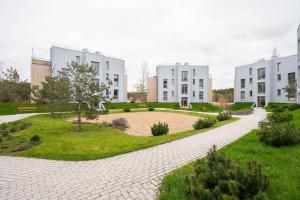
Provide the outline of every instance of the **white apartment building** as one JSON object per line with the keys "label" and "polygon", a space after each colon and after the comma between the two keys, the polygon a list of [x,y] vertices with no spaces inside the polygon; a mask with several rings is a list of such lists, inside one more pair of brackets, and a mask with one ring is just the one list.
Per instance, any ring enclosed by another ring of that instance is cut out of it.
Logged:
{"label": "white apartment building", "polygon": [[[279,57],[273,56],[270,60],[266,60],[262,59],[255,63],[236,67],[235,70],[235,77],[234,94],[235,102],[251,102],[255,103],[257,107],[262,107],[266,106],[269,102],[282,103],[300,103],[300,88],[299,90],[300,80],[300,25],[298,28],[298,35],[297,39],[298,45],[298,54],[285,57]],[[287,98],[287,92],[283,89],[286,87],[293,81],[296,81],[298,89],[295,98]]]}
{"label": "white apartment building", "polygon": [[182,107],[188,106],[192,103],[205,103],[210,102],[211,81],[209,81],[209,66],[204,66],[190,65],[186,62],[183,66],[178,63],[174,65],[159,65],[156,67],[157,89],[157,102],[178,102]]}
{"label": "white apartment building", "polygon": [[113,102],[127,102],[127,77],[125,74],[125,61],[121,59],[109,57],[105,56],[99,52],[90,51],[86,49],[79,50],[75,49],[66,48],[58,46],[52,46],[50,50],[50,60],[46,62],[40,59],[34,58],[32,59],[31,72],[31,81],[33,85],[41,85],[41,81],[44,81],[45,76],[50,75],[54,76],[57,75],[58,71],[62,71],[64,73],[68,73],[68,65],[73,61],[91,66],[95,69],[99,83],[105,83],[112,80],[112,85],[107,93],[110,93]]}

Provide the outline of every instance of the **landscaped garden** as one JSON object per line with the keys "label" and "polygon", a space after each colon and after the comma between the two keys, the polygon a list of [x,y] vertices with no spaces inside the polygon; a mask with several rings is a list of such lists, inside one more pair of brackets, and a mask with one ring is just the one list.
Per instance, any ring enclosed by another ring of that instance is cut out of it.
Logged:
{"label": "landscaped garden", "polygon": [[[127,134],[115,124],[110,122],[93,124],[82,124],[82,130],[78,132],[76,124],[69,121],[76,116],[70,114],[54,116],[49,115],[40,115],[28,118],[15,122],[16,123],[30,123],[31,126],[23,129],[16,128],[13,132],[5,125],[1,125],[0,132],[2,133],[0,145],[0,155],[13,155],[51,159],[64,160],[87,160],[104,158],[137,150],[168,142],[195,134],[237,120],[237,118],[233,118],[223,121],[218,121],[215,116],[192,113],[179,114],[188,117],[194,117],[198,118],[200,122],[206,123],[206,119],[213,121],[209,126],[205,126],[200,129],[193,129],[192,124],[189,130],[180,131],[159,136],[135,136]],[[150,113],[149,111],[145,112],[140,111],[136,113],[141,117],[136,119],[135,124],[142,126],[142,122],[138,119],[142,119],[144,114]],[[34,135],[39,136],[39,142],[31,141]],[[179,113],[173,113],[173,111],[163,112],[171,116]],[[116,114],[99,115],[100,120],[103,116],[112,116]],[[8,123],[10,128],[15,126],[14,123]],[[152,124],[149,123],[148,129],[151,130]],[[157,113],[158,115],[162,112],[154,111],[153,114]],[[168,128],[172,129],[172,123]],[[117,122],[122,125],[121,121]]]}
{"label": "landscaped garden", "polygon": [[[277,112],[269,115],[267,124],[261,124],[262,127],[258,130],[254,130],[249,133],[236,142],[229,145],[218,151],[220,155],[224,155],[225,157],[204,158],[183,167],[174,171],[164,178],[161,187],[160,199],[165,200],[182,200],[195,199],[200,193],[203,197],[197,199],[215,199],[216,196],[221,195],[220,199],[228,199],[233,196],[238,199],[243,199],[240,195],[249,195],[248,199],[296,199],[300,199],[300,128],[300,109],[297,109],[295,105],[289,104],[288,107],[281,105],[276,106]],[[234,165],[239,166],[240,173],[236,174],[236,169]],[[251,164],[252,171],[248,172],[247,171]],[[266,174],[266,179],[262,177]],[[214,189],[207,189],[212,187],[212,184]],[[231,164],[227,159],[231,160]]]}

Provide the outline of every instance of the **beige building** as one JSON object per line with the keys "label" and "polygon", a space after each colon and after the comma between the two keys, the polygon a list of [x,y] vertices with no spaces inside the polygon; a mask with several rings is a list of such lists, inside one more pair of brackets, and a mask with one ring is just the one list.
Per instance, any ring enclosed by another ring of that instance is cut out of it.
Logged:
{"label": "beige building", "polygon": [[36,86],[36,85],[41,87],[42,86],[42,82],[45,82],[45,78],[48,76],[51,76],[52,72],[51,71],[51,64],[49,60],[45,60],[34,58],[32,59],[31,68],[31,86]]}
{"label": "beige building", "polygon": [[157,102],[157,79],[156,75],[148,75],[147,82],[147,87],[148,93],[147,98],[147,102]]}

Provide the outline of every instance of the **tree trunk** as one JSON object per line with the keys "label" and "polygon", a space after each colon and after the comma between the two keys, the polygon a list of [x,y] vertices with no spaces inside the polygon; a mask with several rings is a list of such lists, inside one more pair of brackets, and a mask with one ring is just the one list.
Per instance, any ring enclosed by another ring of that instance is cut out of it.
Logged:
{"label": "tree trunk", "polygon": [[78,107],[77,112],[77,119],[78,117],[77,124],[77,128],[80,132],[81,128],[81,105],[79,102],[77,109]]}

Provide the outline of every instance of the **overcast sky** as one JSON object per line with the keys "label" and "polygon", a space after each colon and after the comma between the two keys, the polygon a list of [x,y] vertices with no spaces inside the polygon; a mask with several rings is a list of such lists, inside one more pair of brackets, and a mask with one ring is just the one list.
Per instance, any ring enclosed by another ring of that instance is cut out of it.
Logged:
{"label": "overcast sky", "polygon": [[209,65],[213,80],[213,88],[220,88],[233,87],[234,71],[235,66],[251,63],[263,57],[269,58],[275,46],[282,56],[296,54],[296,35],[297,27],[300,22],[300,0],[184,0],[84,0],[78,1],[72,0],[68,1],[56,0],[0,0],[0,61],[4,67],[13,66],[17,68],[22,78],[30,79],[30,63],[32,48],[40,55],[46,57],[52,44],[57,44],[80,48],[86,48],[100,51],[105,55],[114,56],[124,59],[129,82],[129,90],[132,90],[132,86],[139,78],[139,69],[144,61],[148,64],[149,72],[155,72],[155,66],[159,64],[172,64],[178,62],[182,63],[186,62],[201,65]]}

